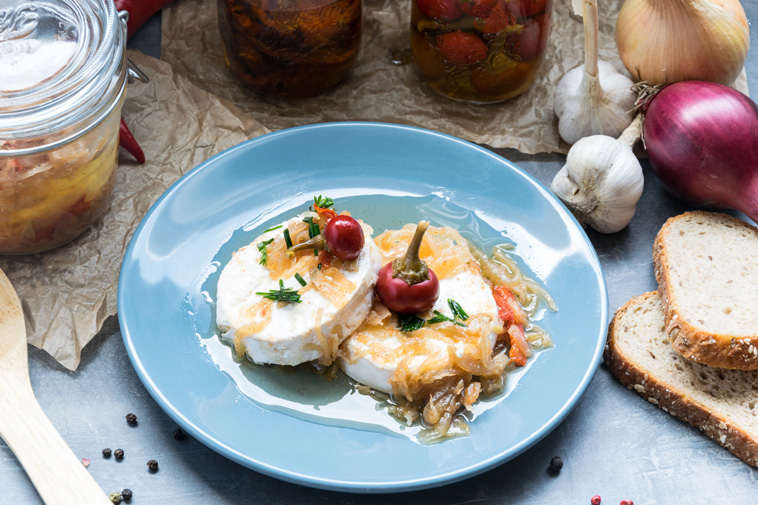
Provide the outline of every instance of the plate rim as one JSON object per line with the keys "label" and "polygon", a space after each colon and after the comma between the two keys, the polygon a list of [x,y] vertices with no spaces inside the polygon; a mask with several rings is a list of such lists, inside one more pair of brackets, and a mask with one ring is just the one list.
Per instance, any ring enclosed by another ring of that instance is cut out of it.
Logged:
{"label": "plate rim", "polygon": [[[472,142],[447,134],[423,128],[401,124],[364,121],[345,121],[309,124],[267,133],[244,141],[223,150],[198,164],[182,175],[167,188],[148,209],[130,239],[122,260],[117,291],[117,309],[122,339],[133,367],[144,387],[165,413],[206,447],[244,467],[271,477],[295,484],[325,490],[353,493],[389,493],[414,491],[446,485],[476,476],[517,457],[536,444],[560,425],[576,406],[587,389],[599,366],[605,341],[604,332],[609,320],[609,299],[606,281],[597,252],[582,226],[560,200],[536,178],[506,158]],[[144,228],[159,208],[181,188],[209,166],[216,165],[224,158],[250,146],[277,138],[323,128],[375,128],[412,131],[416,134],[429,135],[462,144],[496,159],[518,173],[559,205],[558,209],[569,217],[581,234],[594,261],[593,270],[598,281],[600,309],[600,332],[590,364],[571,395],[549,420],[513,447],[473,464],[429,477],[377,482],[317,477],[306,475],[269,464],[262,460],[241,452],[215,438],[187,418],[161,391],[145,368],[134,345],[129,326],[124,316],[123,287],[129,267],[128,259],[133,255],[135,245]]]}

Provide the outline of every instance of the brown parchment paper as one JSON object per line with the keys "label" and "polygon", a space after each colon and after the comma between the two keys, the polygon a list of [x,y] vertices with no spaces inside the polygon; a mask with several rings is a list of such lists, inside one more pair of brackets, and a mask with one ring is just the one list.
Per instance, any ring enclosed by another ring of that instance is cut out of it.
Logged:
{"label": "brown parchment paper", "polygon": [[16,257],[0,256],[0,265],[16,288],[24,309],[28,342],[36,347],[44,349],[66,368],[73,370],[79,365],[81,350],[97,333],[108,316],[115,315],[119,269],[130,238],[150,206],[181,175],[221,150],[268,131],[231,104],[200,89],[172,71],[170,65],[131,50],[128,55],[151,79],[149,84],[137,83],[130,85],[122,114],[146,154],[146,163],[140,166],[121,148],[119,154],[119,166],[110,211],[84,235],[63,247],[43,254]]}
{"label": "brown parchment paper", "polygon": [[[569,0],[555,0],[548,48],[537,80],[531,89],[516,99],[499,104],[475,105],[457,102],[438,95],[417,78],[412,65],[395,66],[390,63],[392,51],[407,49],[409,44],[411,0],[363,0],[363,38],[358,62],[348,79],[326,94],[303,100],[286,100],[259,96],[240,85],[225,66],[220,35],[217,24],[217,0],[177,0],[162,12],[162,59],[172,64],[176,72],[186,77],[200,87],[232,102],[264,125],[273,130],[319,122],[362,120],[400,123],[431,129],[497,148],[510,147],[528,154],[543,152],[567,152],[569,146],[560,139],[553,109],[553,92],[558,80],[569,70],[583,62],[584,38],[582,22],[569,16]],[[599,1],[600,33],[599,56],[627,74],[618,55],[614,35],[615,22],[623,0]],[[744,70],[737,89],[748,92]]]}

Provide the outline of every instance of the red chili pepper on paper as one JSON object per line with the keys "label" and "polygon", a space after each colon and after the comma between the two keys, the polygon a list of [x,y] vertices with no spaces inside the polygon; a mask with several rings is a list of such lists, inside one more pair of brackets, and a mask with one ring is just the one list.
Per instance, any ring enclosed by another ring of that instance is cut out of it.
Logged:
{"label": "red chili pepper on paper", "polygon": [[124,148],[141,164],[145,162],[145,156],[143,151],[130,131],[123,119],[121,118],[119,140],[119,145]]}
{"label": "red chili pepper on paper", "polygon": [[172,0],[113,0],[118,11],[126,10],[129,14],[129,18],[127,24],[127,38],[129,38],[149,19],[156,13],[169,3]]}

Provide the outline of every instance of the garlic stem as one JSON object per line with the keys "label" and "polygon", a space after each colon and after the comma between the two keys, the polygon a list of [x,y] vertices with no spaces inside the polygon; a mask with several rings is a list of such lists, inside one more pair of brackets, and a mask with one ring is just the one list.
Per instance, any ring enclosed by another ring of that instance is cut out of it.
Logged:
{"label": "garlic stem", "polygon": [[585,63],[571,70],[563,76],[556,87],[554,99],[554,110],[559,119],[558,127],[561,138],[572,145],[585,136],[601,134],[617,138],[632,121],[633,115],[629,112],[634,106],[637,95],[631,88],[633,83],[629,78],[617,72],[612,64],[598,60],[599,20],[597,0],[580,0],[582,10],[585,41]]}
{"label": "garlic stem", "polygon": [[632,122],[622,133],[618,140],[625,144],[631,149],[633,148],[637,141],[641,138],[642,130],[642,114],[638,113],[635,118]]}
{"label": "garlic stem", "polygon": [[583,21],[585,40],[585,62],[584,69],[587,74],[595,78],[598,78],[598,65],[599,51],[598,47],[599,35],[599,22],[597,0],[584,0],[582,8]]}

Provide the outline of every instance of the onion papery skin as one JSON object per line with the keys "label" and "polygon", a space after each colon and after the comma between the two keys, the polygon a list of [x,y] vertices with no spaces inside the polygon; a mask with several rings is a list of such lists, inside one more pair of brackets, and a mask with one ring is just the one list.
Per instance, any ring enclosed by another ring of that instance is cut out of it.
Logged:
{"label": "onion papery skin", "polygon": [[646,110],[643,131],[648,157],[653,170],[667,189],[677,197],[693,204],[732,208],[742,212],[754,221],[758,221],[758,106],[749,98],[736,90],[716,83],[701,81],[683,81],[665,87],[649,101]]}
{"label": "onion papery skin", "polygon": [[634,79],[657,85],[688,80],[704,80],[729,85],[735,81],[744,67],[749,47],[749,24],[740,0],[625,0],[617,18],[615,34],[621,60]]}

